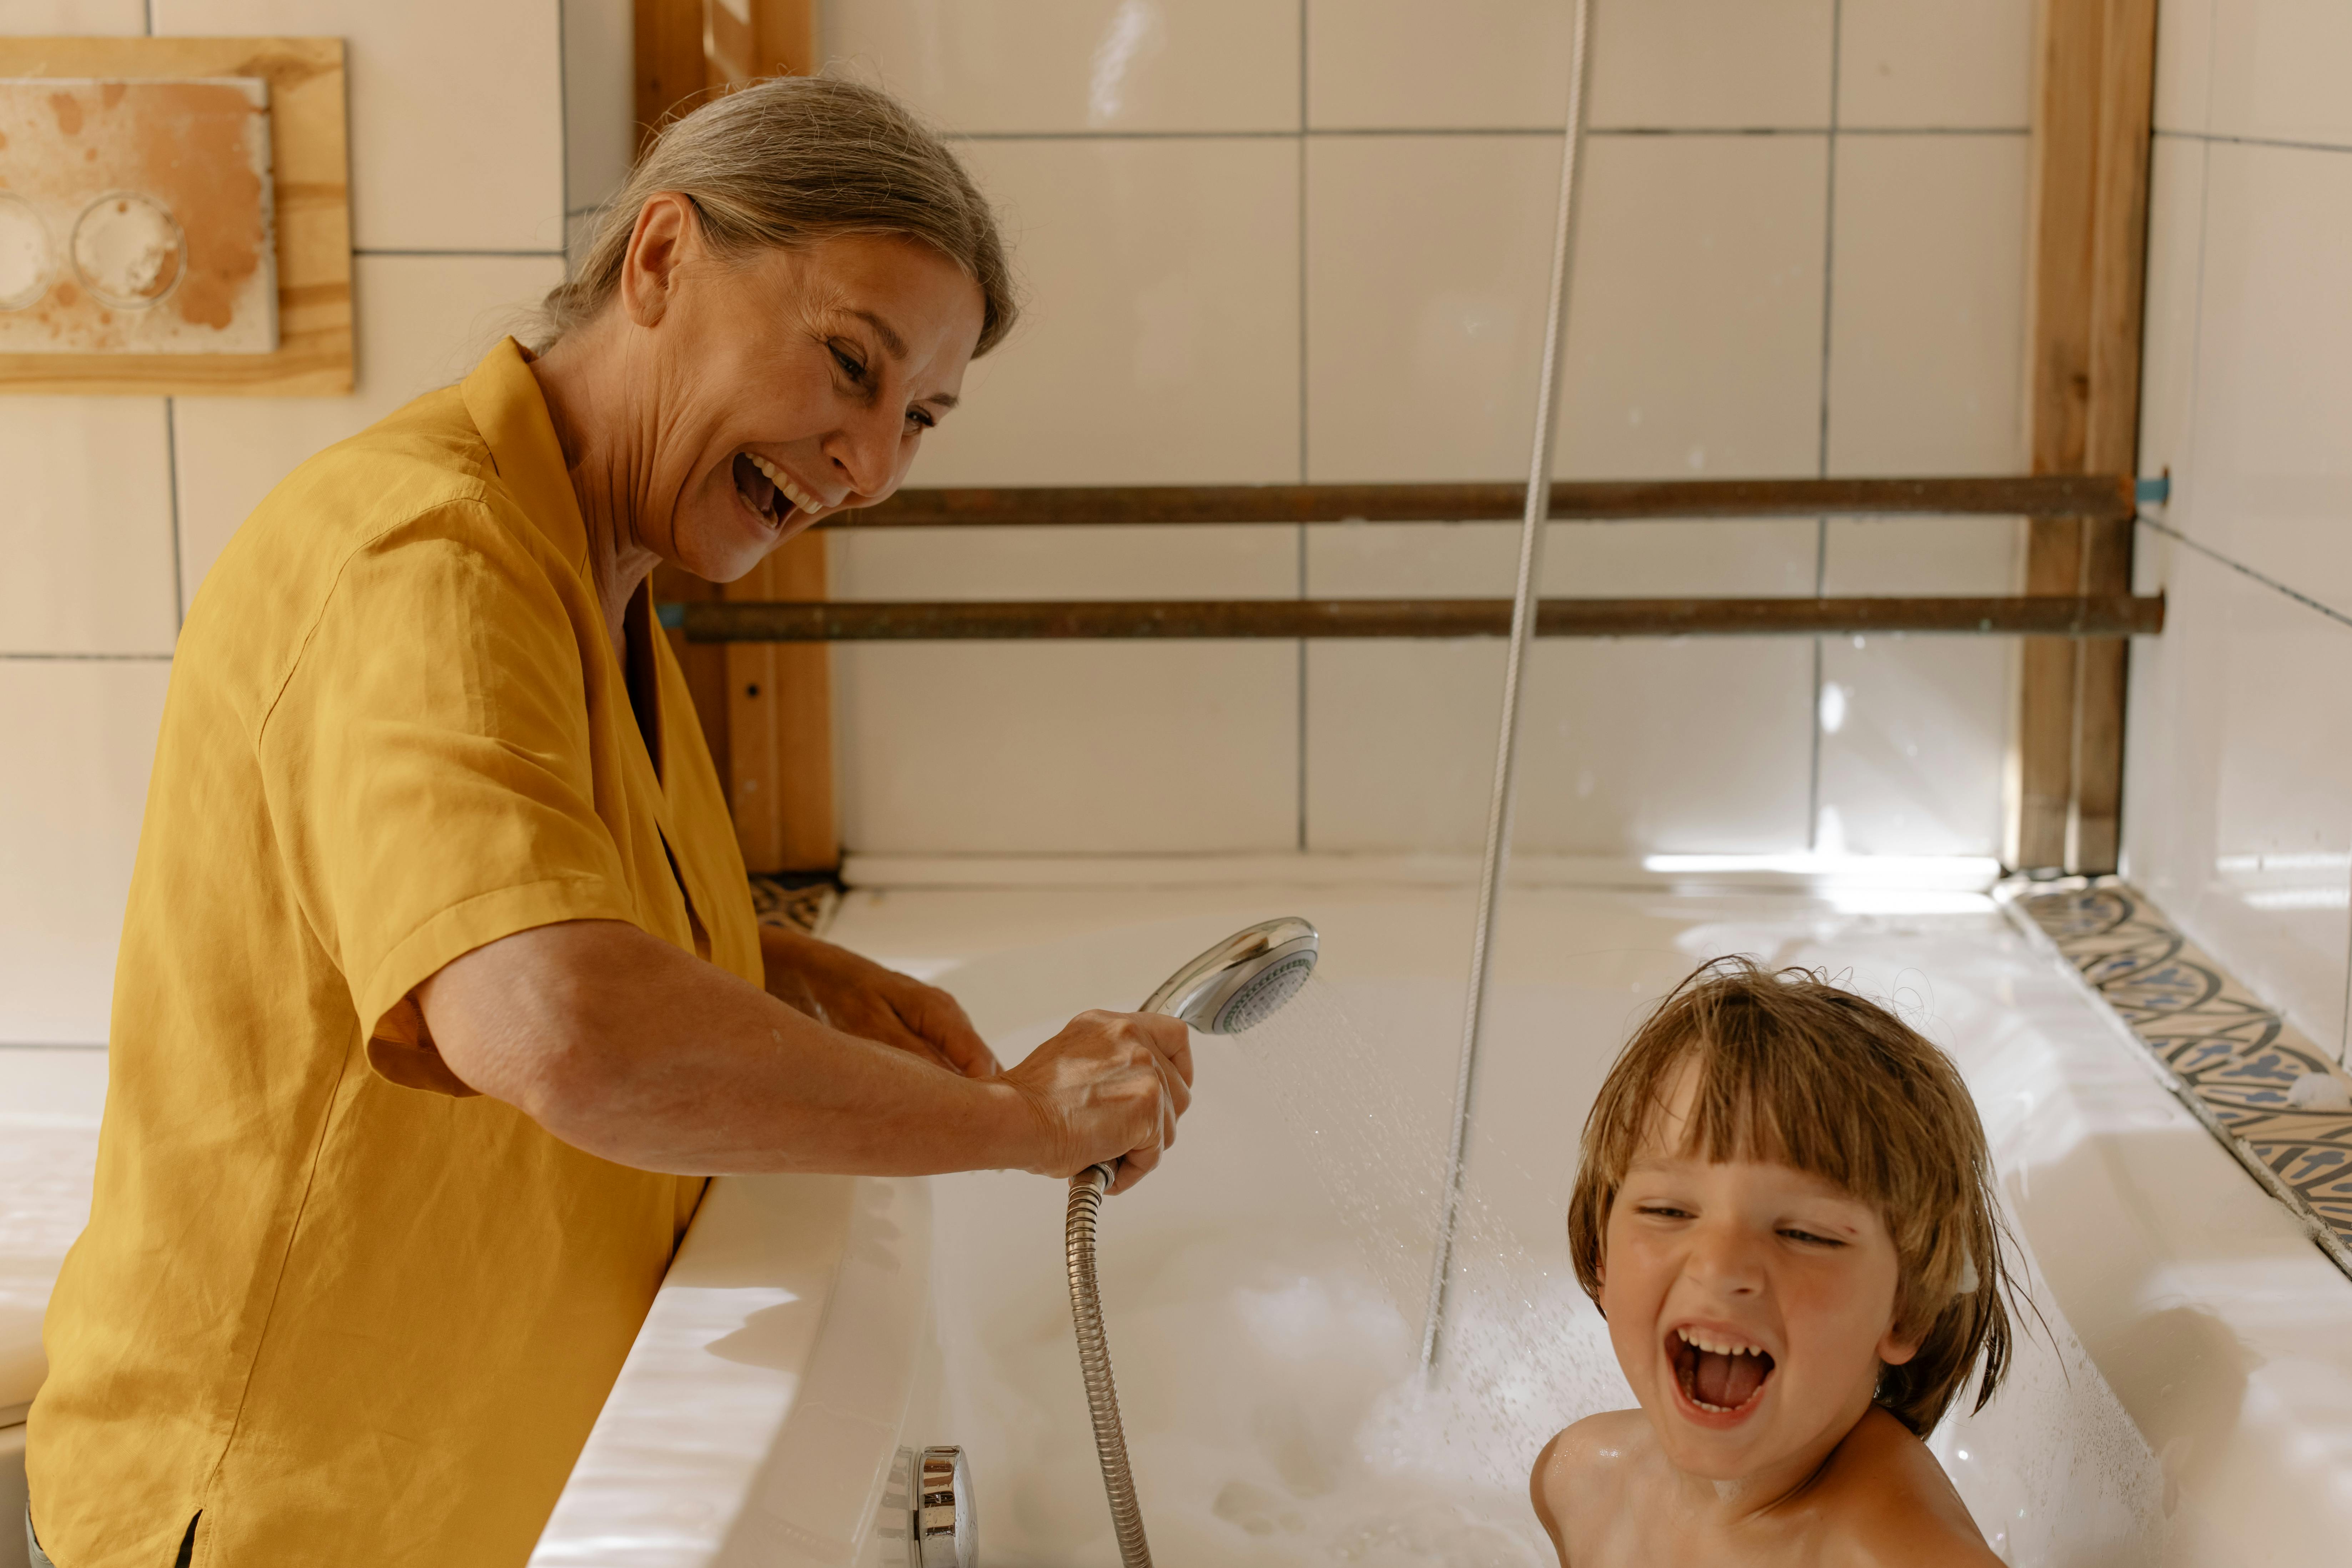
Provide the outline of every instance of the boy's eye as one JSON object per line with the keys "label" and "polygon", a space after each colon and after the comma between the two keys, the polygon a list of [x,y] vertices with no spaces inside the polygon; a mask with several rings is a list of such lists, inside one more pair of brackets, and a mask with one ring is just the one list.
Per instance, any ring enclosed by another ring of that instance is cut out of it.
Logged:
{"label": "boy's eye", "polygon": [[1645,1215],[1665,1218],[1690,1218],[1690,1211],[1672,1205],[1654,1203],[1635,1205],[1637,1213]]}
{"label": "boy's eye", "polygon": [[1843,1247],[1845,1244],[1839,1239],[1823,1236],[1797,1227],[1783,1227],[1780,1234],[1791,1239],[1825,1247]]}

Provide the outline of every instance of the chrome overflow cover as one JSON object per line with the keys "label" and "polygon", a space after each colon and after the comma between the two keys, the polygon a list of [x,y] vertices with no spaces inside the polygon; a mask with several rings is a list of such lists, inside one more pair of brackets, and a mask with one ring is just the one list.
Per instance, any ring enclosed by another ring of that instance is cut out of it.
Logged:
{"label": "chrome overflow cover", "polygon": [[977,1516],[972,1480],[963,1450],[952,1446],[927,1447],[916,1458],[909,1536],[909,1568],[978,1568]]}

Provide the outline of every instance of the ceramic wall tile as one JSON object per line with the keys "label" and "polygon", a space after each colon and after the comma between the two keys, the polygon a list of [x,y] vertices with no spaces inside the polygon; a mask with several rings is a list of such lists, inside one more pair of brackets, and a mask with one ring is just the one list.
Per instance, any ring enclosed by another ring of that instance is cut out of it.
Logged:
{"label": "ceramic wall tile", "polygon": [[184,592],[191,603],[205,574],[238,525],[280,479],[312,454],[367,426],[426,391],[461,379],[500,334],[523,329],[530,308],[564,276],[561,258],[542,257],[362,257],[355,263],[358,386],[351,397],[302,399],[185,398],[175,399],[182,571]]}
{"label": "ceramic wall tile", "polygon": [[[1590,126],[1689,129],[1825,128],[1830,119],[1834,0],[1595,0],[1592,22],[1593,53]],[[1536,123],[1559,123],[1565,94]]]}
{"label": "ceramic wall tile", "polygon": [[354,244],[362,250],[560,250],[563,241],[564,147],[559,17],[555,5],[486,5],[466,0],[152,0],[158,34],[205,36],[338,36],[346,39]]}
{"label": "ceramic wall tile", "polygon": [[2352,511],[2352,447],[2343,439],[2344,410],[2352,407],[2352,292],[2345,288],[2344,257],[2352,253],[2352,155],[2299,149],[2215,143],[2208,151],[2194,464],[2183,464],[2183,493],[2170,518],[2205,542],[2341,610],[2352,611],[2352,555],[2342,543]]}
{"label": "ceramic wall tile", "polygon": [[177,611],[167,407],[163,398],[11,398],[0,401],[0,467],[8,498],[0,507],[0,553],[10,564],[0,579],[0,653],[168,654],[177,635]]}
{"label": "ceramic wall tile", "polygon": [[2343,89],[2343,65],[2352,58],[2352,9],[2335,0],[2214,0],[2210,46],[2211,59],[2206,130],[2216,135],[2271,139],[2352,147],[2352,106]]}
{"label": "ceramic wall tile", "polygon": [[2022,410],[2025,251],[2029,173],[2026,136],[1886,136],[1841,138],[1837,153],[1837,201],[1830,361],[1829,470],[1842,475],[2021,472],[2026,457]]}
{"label": "ceramic wall tile", "polygon": [[[1818,524],[1809,520],[1709,521],[1549,524],[1545,543],[1541,592],[1548,596],[1757,596],[1812,594]],[[1314,525],[1307,530],[1307,595],[1313,597],[1403,596],[1444,597],[1508,596],[1515,585],[1519,528],[1511,522]]]}
{"label": "ceramic wall tile", "polygon": [[1815,847],[1828,853],[1998,856],[2004,820],[2003,792],[2016,663],[2013,641],[2003,637],[1824,637],[1816,720],[1821,732]]}
{"label": "ceramic wall tile", "polygon": [[0,660],[0,731],[11,737],[0,756],[0,1043],[97,1044],[105,1041],[114,960],[170,665],[157,660]]}
{"label": "ceramic wall tile", "polygon": [[0,36],[139,36],[146,31],[146,0],[0,0]]}
{"label": "ceramic wall tile", "polygon": [[[1614,856],[1677,851],[1774,852],[1803,847],[1810,765],[1810,644],[1790,639],[1541,641],[1529,655],[1515,845],[1524,852]],[[1475,851],[1482,838],[1495,745],[1503,653],[1499,640],[1308,645],[1306,783],[1309,848],[1329,852]]]}
{"label": "ceramic wall tile", "polygon": [[[1564,475],[1622,477],[1813,472],[1818,450],[1825,143],[1816,137],[1598,138],[1591,144],[1564,374],[1559,470]],[[1559,144],[1554,139],[1465,136],[1319,139],[1308,147],[1308,469],[1315,480],[1497,479],[1523,474],[1538,360]]]}
{"label": "ceramic wall tile", "polygon": [[1840,0],[1839,123],[1843,128],[2024,129],[2029,125],[2036,32],[2033,0],[1972,0],[1958,5],[1945,0]]}
{"label": "ceramic wall tile", "polygon": [[2215,0],[2164,0],[2158,7],[2153,122],[2158,131],[2201,132],[2208,127]]}
{"label": "ceramic wall tile", "polygon": [[1246,0],[849,0],[824,6],[823,53],[838,68],[898,93],[950,131],[965,133],[1295,130],[1300,121],[1299,15],[1298,7]]}
{"label": "ceramic wall tile", "polygon": [[1109,140],[967,143],[966,156],[1003,213],[1029,302],[1010,340],[970,370],[961,405],[925,444],[915,482],[936,485],[1273,482],[1298,479],[1298,153],[1296,139]]}
{"label": "ceramic wall tile", "polygon": [[[1532,0],[1464,0],[1437,13],[1408,0],[1307,0],[1308,120],[1314,127],[1435,129],[1558,127],[1566,112],[1570,9]],[[1696,128],[1825,125],[1829,108],[1832,0],[1595,0],[1590,125]]]}
{"label": "ceramic wall tile", "polygon": [[2200,141],[2158,136],[2152,147],[2141,384],[2140,472],[2152,474],[2173,469],[2184,498],[2189,486],[2196,399],[2200,294],[2204,255],[2205,180],[2209,146]]}
{"label": "ceramic wall tile", "polygon": [[2336,703],[2310,698],[2352,685],[2352,630],[2203,555],[2157,543],[2145,551],[2170,598],[2166,634],[2135,643],[2125,812],[2130,875],[2147,894],[2265,999],[2282,1006],[2309,1036],[2336,1050],[2343,1043],[2347,938],[2352,938],[2352,801],[2342,783],[2352,771],[2352,721]]}
{"label": "ceramic wall tile", "polygon": [[629,173],[636,147],[634,67],[634,6],[626,0],[561,0],[565,209],[569,215],[595,207],[615,193]]}
{"label": "ceramic wall tile", "polygon": [[829,538],[828,561],[832,594],[843,599],[953,600],[1287,598],[1298,593],[1301,563],[1297,528],[1267,525],[1190,526],[898,529],[836,531]]}
{"label": "ceramic wall tile", "polygon": [[1315,128],[1430,128],[1559,127],[1565,122],[1570,23],[1569,7],[1528,0],[1455,0],[1440,14],[1410,0],[1306,0],[1306,67],[1307,122]]}
{"label": "ceramic wall tile", "polygon": [[1287,643],[1097,644],[868,645],[835,649],[836,741],[845,844],[852,853],[1078,854],[1286,850],[1297,842],[1297,645]]}

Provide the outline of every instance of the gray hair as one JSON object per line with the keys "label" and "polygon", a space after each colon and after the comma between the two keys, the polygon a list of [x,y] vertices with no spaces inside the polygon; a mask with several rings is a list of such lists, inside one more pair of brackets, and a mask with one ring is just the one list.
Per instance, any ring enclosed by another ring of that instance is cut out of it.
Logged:
{"label": "gray hair", "polygon": [[721,258],[742,258],[762,247],[797,248],[844,235],[896,236],[926,244],[958,265],[982,291],[983,321],[974,354],[983,354],[1003,340],[1017,315],[1018,301],[992,211],[952,153],[913,112],[880,89],[832,77],[764,79],[709,101],[662,127],[622,188],[599,213],[593,242],[575,277],[549,293],[540,311],[542,346],[598,315],[618,290],[631,237],[645,203],[658,193],[677,192],[694,204],[706,240]]}

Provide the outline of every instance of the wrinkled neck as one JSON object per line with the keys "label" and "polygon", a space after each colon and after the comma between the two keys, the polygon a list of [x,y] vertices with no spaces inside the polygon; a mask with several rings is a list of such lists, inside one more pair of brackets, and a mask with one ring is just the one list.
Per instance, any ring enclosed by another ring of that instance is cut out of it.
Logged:
{"label": "wrinkled neck", "polygon": [[645,536],[644,521],[655,515],[651,489],[660,423],[652,376],[634,374],[608,313],[561,339],[530,363],[546,401],[585,529],[590,574],[616,656],[626,667],[625,613],[630,599],[664,556]]}

